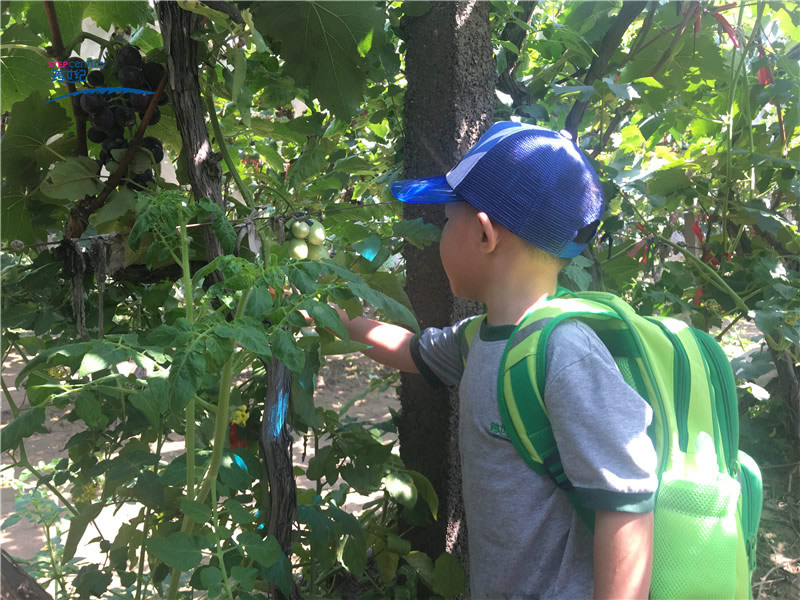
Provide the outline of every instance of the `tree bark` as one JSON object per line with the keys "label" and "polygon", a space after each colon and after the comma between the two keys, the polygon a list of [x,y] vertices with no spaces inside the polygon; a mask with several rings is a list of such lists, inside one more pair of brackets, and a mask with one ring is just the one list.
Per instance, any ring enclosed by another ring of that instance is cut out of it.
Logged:
{"label": "tree bark", "polygon": [[[199,29],[202,17],[195,13],[184,10],[175,2],[164,0],[157,3],[157,14],[167,56],[167,70],[173,108],[183,147],[182,158],[186,163],[190,183],[195,200],[207,196],[224,208],[222,193],[222,171],[220,166],[221,154],[213,152],[205,122],[204,106],[200,86],[199,72],[198,43],[190,36]],[[209,227],[204,227],[204,232],[207,258],[209,262],[223,253],[220,243]]]}
{"label": "tree bark", "polygon": [[[492,52],[488,2],[436,2],[427,14],[404,20],[407,47],[406,62],[405,128],[406,152],[404,165],[406,177],[419,177],[445,173],[454,166],[492,122],[496,76]],[[433,527],[415,531],[411,537],[414,544],[435,558],[445,549],[455,554],[468,570],[466,531],[461,494],[460,463],[457,440],[458,420],[456,392],[433,391],[419,375],[403,374],[401,393],[402,416],[398,425],[402,458],[408,467],[423,472],[431,481],[440,499],[439,518]],[[478,304],[453,297],[440,262],[437,245],[420,250],[408,245],[404,251],[407,267],[406,289],[422,327],[443,327],[482,310]],[[406,204],[403,217],[411,219],[420,217],[441,227],[445,222],[442,205],[422,205]]]}
{"label": "tree bark", "polygon": [[[259,436],[260,445],[268,475],[270,506],[267,533],[276,538],[284,553],[291,556],[292,538],[292,529],[297,515],[297,498],[291,450],[293,439],[286,419],[290,406],[291,373],[283,363],[273,357],[269,363],[262,360],[266,371],[268,390],[265,400]],[[293,600],[300,598],[296,583],[293,579],[289,597]],[[278,599],[285,597],[277,587],[273,585],[273,592]]]}
{"label": "tree bark", "polygon": [[5,600],[52,600],[52,597],[29,575],[3,550],[0,559],[0,572],[2,580],[0,586],[0,599]]}

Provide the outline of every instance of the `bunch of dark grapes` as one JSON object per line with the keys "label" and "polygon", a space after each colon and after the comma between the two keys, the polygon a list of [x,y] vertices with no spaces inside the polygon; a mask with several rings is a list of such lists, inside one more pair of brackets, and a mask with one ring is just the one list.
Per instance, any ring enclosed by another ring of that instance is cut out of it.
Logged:
{"label": "bunch of dark grapes", "polygon": [[[117,150],[128,150],[126,135],[134,133],[139,121],[143,116],[152,99],[152,94],[126,92],[111,94],[85,94],[80,96],[80,107],[87,115],[91,126],[87,133],[88,140],[101,146],[98,156],[99,165],[106,167],[111,174],[120,166],[117,160],[125,152],[113,152]],[[124,46],[116,52],[116,79],[122,87],[155,92],[165,72],[164,65],[144,60],[136,46]],[[132,189],[144,189],[155,184],[153,169],[138,166],[147,161],[135,161],[138,169],[128,168],[127,186]],[[156,137],[145,137],[140,146],[151,154],[156,164],[160,163],[164,155],[162,143]],[[110,68],[106,72],[97,70],[88,73],[86,81],[88,87],[95,88],[107,86],[106,78],[114,70]],[[162,116],[157,105],[150,119],[149,125],[156,125]],[[157,104],[164,105],[169,101],[164,90]]]}

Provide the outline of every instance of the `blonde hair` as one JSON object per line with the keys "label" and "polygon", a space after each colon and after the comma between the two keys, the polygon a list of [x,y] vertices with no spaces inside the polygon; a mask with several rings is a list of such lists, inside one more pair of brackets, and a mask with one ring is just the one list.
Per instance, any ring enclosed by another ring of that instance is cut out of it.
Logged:
{"label": "blonde hair", "polygon": [[560,273],[573,259],[569,258],[555,256],[540,248],[529,243],[525,242],[525,245],[529,253],[538,261],[550,265],[556,266]]}

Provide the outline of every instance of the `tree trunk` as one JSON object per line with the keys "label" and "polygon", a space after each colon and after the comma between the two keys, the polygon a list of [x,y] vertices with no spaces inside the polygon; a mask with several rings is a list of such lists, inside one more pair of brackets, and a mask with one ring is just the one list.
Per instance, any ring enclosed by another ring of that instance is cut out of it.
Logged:
{"label": "tree trunk", "polygon": [[[405,19],[407,89],[405,97],[405,177],[419,177],[444,173],[453,167],[492,122],[496,74],[492,52],[488,2],[435,2],[427,15]],[[457,440],[458,418],[456,392],[433,391],[419,375],[403,374],[401,396],[402,415],[398,428],[402,458],[408,467],[423,472],[431,481],[440,499],[439,517],[434,527],[415,531],[411,538],[415,545],[435,558],[445,549],[459,557],[467,570],[466,529],[461,495],[460,462]],[[441,265],[437,245],[420,250],[407,244],[404,254],[407,266],[407,292],[423,328],[431,326],[442,327],[482,310],[479,304],[453,297]],[[443,206],[406,204],[403,217],[410,219],[421,217],[440,226],[444,223]]]}
{"label": "tree trunk", "polygon": [[[190,37],[199,27],[202,16],[183,9],[175,2],[163,0],[157,3],[157,14],[167,56],[167,69],[169,80],[170,97],[182,143],[182,160],[186,161],[190,184],[195,198],[209,197],[224,208],[221,190],[222,174],[220,165],[221,155],[212,151],[209,137],[205,122],[205,112],[200,86],[198,63],[198,43]],[[223,253],[219,242],[209,227],[204,227],[206,254],[209,262]]]}
{"label": "tree trunk", "polygon": [[0,559],[0,572],[2,580],[0,586],[0,599],[5,600],[52,600],[52,597],[3,550]]}

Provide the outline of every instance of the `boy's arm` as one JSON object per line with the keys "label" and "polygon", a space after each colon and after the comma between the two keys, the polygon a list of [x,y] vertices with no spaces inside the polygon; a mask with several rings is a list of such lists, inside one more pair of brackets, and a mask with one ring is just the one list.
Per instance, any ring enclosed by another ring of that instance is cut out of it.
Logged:
{"label": "boy's arm", "polygon": [[596,512],[594,536],[594,599],[647,599],[649,595],[652,563],[653,541],[653,512],[633,513],[600,510]]}
{"label": "boy's arm", "polygon": [[357,317],[351,320],[343,309],[336,308],[339,315],[352,340],[365,344],[372,347],[362,352],[369,357],[384,365],[411,373],[420,373],[411,356],[410,343],[415,334],[399,326],[384,323],[363,317]]}

